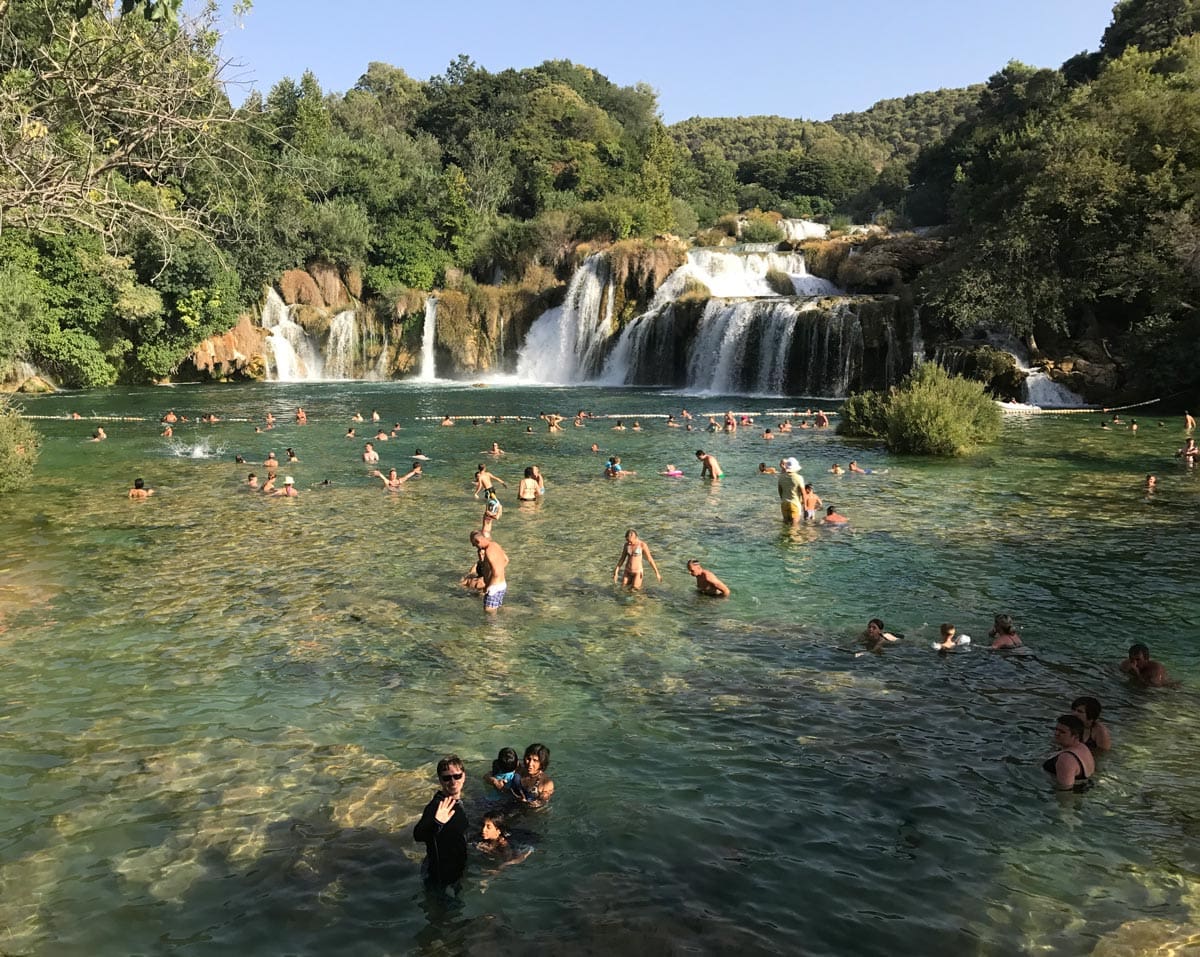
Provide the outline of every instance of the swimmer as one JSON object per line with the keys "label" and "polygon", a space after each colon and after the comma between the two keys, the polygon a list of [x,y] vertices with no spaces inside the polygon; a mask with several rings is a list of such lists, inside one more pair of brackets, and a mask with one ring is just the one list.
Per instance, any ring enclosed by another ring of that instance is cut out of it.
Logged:
{"label": "swimmer", "polygon": [[866,629],[860,636],[859,642],[864,645],[868,652],[881,652],[887,643],[894,643],[904,638],[903,634],[894,634],[886,630],[883,621],[878,618],[874,618],[869,621]]}
{"label": "swimmer", "polygon": [[611,430],[616,431],[624,431],[625,427],[622,420],[618,420]]}
{"label": "swimmer", "polygon": [[613,582],[617,582],[619,573],[624,565],[625,570],[622,582],[623,586],[632,590],[641,590],[644,574],[642,558],[648,561],[655,573],[658,583],[662,581],[661,575],[647,543],[641,541],[634,529],[628,529],[619,559],[613,571]]}
{"label": "swimmer", "polygon": [[144,479],[139,477],[135,479],[133,486],[128,493],[128,499],[143,500],[154,494],[153,488],[146,489]]}
{"label": "swimmer", "polygon": [[379,461],[379,455],[371,442],[366,442],[362,456],[363,462],[369,464],[377,464]]}
{"label": "swimmer", "polygon": [[532,847],[519,848],[511,843],[511,834],[504,828],[503,815],[497,811],[489,811],[483,815],[479,842],[475,845],[477,850],[486,855],[497,860],[501,867],[518,863],[524,860],[534,852]]}
{"label": "swimmer", "polygon": [[534,807],[542,807],[552,798],[555,789],[554,782],[548,777],[547,773],[550,762],[550,751],[543,744],[531,744],[525,750],[518,787],[514,792],[526,803]]}
{"label": "swimmer", "polygon": [[356,438],[355,429],[354,427],[349,427],[345,436],[347,438]]}
{"label": "swimmer", "polygon": [[296,454],[292,448],[288,447],[286,451],[287,458],[289,463],[298,462],[298,458]]}
{"label": "swimmer", "polygon": [[247,477],[246,488],[252,491],[259,491],[259,481],[256,473],[250,472]]}
{"label": "swimmer", "polygon": [[371,418],[372,422],[379,422],[381,417],[377,409],[373,409],[371,414]]}
{"label": "swimmer", "polygon": [[1072,713],[1058,717],[1054,733],[1054,743],[1060,750],[1043,763],[1043,769],[1054,777],[1058,788],[1065,790],[1079,790],[1088,786],[1089,779],[1095,774],[1095,761],[1092,753],[1082,741],[1085,731],[1084,722]]}
{"label": "swimmer", "polygon": [[779,472],[775,467],[767,466],[765,462],[760,462],[758,469],[760,474],[776,474]]}
{"label": "swimmer", "polygon": [[839,525],[848,523],[849,519],[837,512],[835,506],[830,505],[827,509],[824,519],[825,524]]}
{"label": "swimmer", "polygon": [[778,424],[777,432],[785,434],[792,432],[792,426],[789,420],[784,420]]}
{"label": "swimmer", "polygon": [[698,561],[694,559],[687,562],[687,570],[696,580],[697,591],[701,594],[714,597],[729,597],[732,591],[710,571],[704,569]]}
{"label": "swimmer", "polygon": [[308,420],[305,410],[301,407],[297,407],[295,415],[295,420],[297,425],[307,425]]}
{"label": "swimmer", "polygon": [[381,429],[374,435],[375,441],[382,441],[384,442],[389,441],[389,434],[385,430]]}
{"label": "swimmer", "polygon": [[1127,659],[1121,662],[1120,668],[1139,684],[1148,687],[1177,686],[1179,682],[1174,682],[1170,680],[1162,664],[1151,659],[1148,647],[1142,643],[1136,643],[1129,648]]}
{"label": "swimmer", "polygon": [[98,426],[90,441],[95,442],[105,441],[108,437],[103,427]]}
{"label": "swimmer", "polygon": [[1112,745],[1110,732],[1106,726],[1099,720],[1102,709],[1101,704],[1095,697],[1083,696],[1075,699],[1071,706],[1072,713],[1083,722],[1085,729],[1082,741],[1093,754],[1111,750]]}
{"label": "swimmer", "polygon": [[1148,474],[1146,477],[1144,487],[1147,493],[1153,493],[1156,489],[1157,481],[1156,476],[1152,474]]}
{"label": "swimmer", "polygon": [[600,451],[598,444],[593,443],[590,448],[591,453],[599,453]]}
{"label": "swimmer", "polygon": [[235,454],[235,464],[246,464],[246,459],[240,454]]}
{"label": "swimmer", "polygon": [[632,427],[632,431],[641,431],[642,429],[639,421],[635,420],[635,421]]}
{"label": "swimmer", "polygon": [[161,419],[162,423],[172,424],[178,422],[178,417],[173,409],[167,412]]}
{"label": "swimmer", "polygon": [[970,637],[966,635],[959,635],[955,625],[948,623],[942,623],[939,628],[941,641],[933,646],[936,650],[948,651],[953,650],[970,643]]}
{"label": "swimmer", "polygon": [[814,423],[816,428],[826,428],[829,424],[829,420],[827,415],[822,410],[818,409],[815,415]]}
{"label": "swimmer", "polygon": [[833,474],[838,475],[844,474],[845,470],[836,462],[828,471]]}
{"label": "swimmer", "polygon": [[402,486],[409,476],[400,477],[396,469],[392,468],[385,477],[380,470],[374,470],[368,474],[374,477],[380,478],[386,491],[396,491]]}
{"label": "swimmer", "polygon": [[525,469],[522,479],[518,483],[518,501],[525,502],[534,502],[541,493],[535,471],[535,467],[531,466]]}
{"label": "swimmer", "polygon": [[1186,431],[1190,432],[1194,430],[1195,426],[1195,419],[1189,412],[1185,410],[1184,415],[1184,426]]}
{"label": "swimmer", "polygon": [[673,464],[667,464],[666,469],[658,474],[660,474],[671,477],[682,477],[684,473]]}
{"label": "swimmer", "polygon": [[530,467],[532,471],[532,477],[537,481],[537,494],[542,497],[545,493],[545,481],[544,477],[540,471],[540,466],[534,465]]}
{"label": "swimmer", "polygon": [[701,479],[707,476],[716,481],[720,480],[723,476],[720,465],[715,457],[701,449],[695,450],[695,457],[701,462],[702,468],[700,475]]}
{"label": "swimmer", "polygon": [[848,465],[849,472],[853,474],[870,474],[870,470],[865,470],[860,467],[855,460],[851,460]]}
{"label": "swimmer", "polygon": [[666,426],[669,428],[680,428],[681,426],[679,422],[675,420],[674,415],[668,415]]}
{"label": "swimmer", "polygon": [[816,510],[824,504],[820,497],[815,494],[813,484],[809,483],[804,486],[804,490],[801,498],[804,521],[815,521],[816,517]]}
{"label": "swimmer", "polygon": [[352,416],[351,421],[357,423],[361,423],[365,421],[363,416],[360,412],[356,412],[354,416]]}
{"label": "swimmer", "polygon": [[477,550],[477,567],[484,582],[484,608],[487,613],[495,614],[503,604],[507,589],[505,574],[509,559],[504,550],[498,543],[487,537],[480,531],[473,531],[470,535],[470,540]]}
{"label": "swimmer", "polygon": [[994,650],[1001,650],[1022,647],[1023,643],[1020,636],[1017,632],[1012,617],[1006,614],[997,614],[994,619],[994,624],[988,635],[993,639],[990,647]]}
{"label": "swimmer", "polygon": [[447,413],[440,422],[440,426],[445,427],[453,427],[455,423],[454,419]]}
{"label": "swimmer", "polygon": [[294,478],[291,476],[286,476],[284,480],[284,484],[282,488],[272,491],[271,495],[275,497],[298,497],[298,493],[295,487]]}
{"label": "swimmer", "polygon": [[173,437],[173,427],[170,425],[166,425],[161,434],[162,437]]}
{"label": "swimmer", "polygon": [[1175,458],[1182,458],[1188,467],[1193,467],[1200,456],[1200,447],[1198,447],[1195,439],[1190,437],[1185,441],[1185,446],[1179,449],[1175,454]]}
{"label": "swimmer", "polygon": [[278,460],[274,452],[270,451],[263,463],[263,466],[269,469],[277,469],[279,464]]}
{"label": "swimmer", "polygon": [[260,490],[264,494],[272,493],[275,489],[277,473],[273,472],[269,472],[266,479],[262,484]]}
{"label": "swimmer", "polygon": [[485,464],[479,463],[474,479],[474,483],[473,497],[477,498],[480,491],[485,492],[493,487],[493,482],[498,482],[507,489],[507,483],[503,480],[488,471]]}
{"label": "swimmer", "polygon": [[411,457],[415,460],[420,461],[428,461],[429,457],[423,453],[421,449],[417,447]]}
{"label": "swimmer", "polygon": [[497,442],[493,442],[491,449],[480,453],[483,454],[495,456],[506,454],[505,450],[500,448]]}

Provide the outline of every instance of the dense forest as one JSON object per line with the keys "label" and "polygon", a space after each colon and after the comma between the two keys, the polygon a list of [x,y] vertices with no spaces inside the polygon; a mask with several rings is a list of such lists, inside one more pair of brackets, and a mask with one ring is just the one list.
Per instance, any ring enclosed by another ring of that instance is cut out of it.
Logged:
{"label": "dense forest", "polygon": [[1010,63],[978,87],[913,94],[823,122],[771,117],[692,119],[666,128],[649,86],[620,87],[588,67],[561,60],[493,73],[460,56],[440,75],[419,81],[392,64],[369,63],[353,89],[334,94],[309,71],[233,108],[225,93],[214,6],[189,19],[176,0],[0,0],[0,368],[25,360],[71,387],[170,377],[199,340],[229,328],[284,271],[318,262],[339,269],[357,299],[400,322],[412,292],[452,283],[470,299],[501,283],[533,298],[563,280],[581,250],[630,239],[701,234],[739,212],[773,215],[815,217],[836,225],[872,220],[894,230],[936,225],[946,253],[917,276],[912,290],[930,331],[947,339],[978,328],[1003,328],[1050,343],[1056,337],[1090,337],[1121,354],[1134,382],[1152,375],[1173,393],[1195,396],[1200,378],[1200,234],[1197,205],[1200,139],[1200,0],[1121,0],[1096,52],[1082,53],[1055,70]]}

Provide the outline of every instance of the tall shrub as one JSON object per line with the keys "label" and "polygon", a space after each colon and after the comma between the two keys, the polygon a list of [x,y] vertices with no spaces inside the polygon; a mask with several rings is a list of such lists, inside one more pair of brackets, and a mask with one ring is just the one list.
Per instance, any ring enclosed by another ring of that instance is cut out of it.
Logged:
{"label": "tall shrub", "polygon": [[27,421],[20,417],[19,412],[6,397],[0,397],[0,493],[11,491],[29,483],[40,447],[40,436]]}

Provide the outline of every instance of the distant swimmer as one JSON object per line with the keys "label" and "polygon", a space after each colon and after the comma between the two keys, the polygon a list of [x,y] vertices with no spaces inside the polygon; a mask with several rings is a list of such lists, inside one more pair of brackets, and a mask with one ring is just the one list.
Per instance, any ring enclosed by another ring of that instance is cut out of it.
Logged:
{"label": "distant swimmer", "polygon": [[682,470],[677,468],[674,464],[667,464],[666,468],[659,474],[671,477],[682,477],[684,474]]}
{"label": "distant swimmer", "polygon": [[144,479],[139,477],[134,480],[133,486],[128,493],[128,498],[138,500],[145,499],[154,494],[154,489],[150,488],[146,488]]}
{"label": "distant swimmer", "polygon": [[173,437],[173,427],[170,425],[166,425],[161,434],[162,437]]}
{"label": "distant swimmer", "polygon": [[760,474],[777,474],[778,471],[775,467],[767,466],[765,462],[760,462],[758,469]]}
{"label": "distant swimmer", "polygon": [[258,491],[260,487],[257,474],[252,472],[247,475],[246,488],[252,491]]}
{"label": "distant swimmer", "polygon": [[429,457],[423,453],[421,449],[417,448],[411,457],[415,460],[422,461],[428,461]]}
{"label": "distant swimmer", "polygon": [[354,416],[352,416],[351,421],[357,423],[361,423],[365,421],[365,420],[361,412],[356,412]]}
{"label": "distant swimmer", "polygon": [[298,457],[295,452],[292,448],[288,447],[286,450],[287,459],[289,463],[299,462]]}
{"label": "distant swimmer", "polygon": [[1054,744],[1061,750],[1043,762],[1043,769],[1055,778],[1056,786],[1063,790],[1082,790],[1090,785],[1090,780],[1095,773],[1095,761],[1092,753],[1082,741],[1085,731],[1084,722],[1072,713],[1058,717],[1053,738]]}
{"label": "distant swimmer", "polygon": [[814,423],[816,428],[826,428],[829,424],[829,420],[827,415],[822,410],[818,409],[815,416]]}
{"label": "distant swimmer", "polygon": [[623,431],[627,428],[624,425],[622,420],[618,420],[616,424],[610,430],[617,431]]}
{"label": "distant swimmer", "polygon": [[844,474],[845,470],[839,464],[835,463],[828,471],[833,474],[838,475]]}
{"label": "distant swimmer", "polygon": [[1099,719],[1102,711],[1102,706],[1098,699],[1090,696],[1080,696],[1073,701],[1071,707],[1072,713],[1083,722],[1085,729],[1082,742],[1094,753],[1111,751],[1112,743],[1110,731]]}
{"label": "distant swimmer", "polygon": [[895,634],[887,631],[881,618],[873,618],[868,622],[866,630],[860,635],[859,641],[865,648],[867,652],[881,652],[887,644],[897,642],[905,637],[901,634]]}
{"label": "distant swimmer", "polygon": [[763,439],[768,441],[773,440],[775,436],[771,428],[766,428],[762,436]]}
{"label": "distant swimmer", "polygon": [[958,633],[955,625],[951,623],[942,623],[939,628],[941,641],[933,644],[934,650],[947,651],[953,651],[970,644],[971,640],[969,636]]}
{"label": "distant swimmer", "polygon": [[648,545],[640,539],[634,529],[628,529],[620,556],[613,572],[613,581],[616,582],[623,566],[625,570],[622,580],[623,586],[632,590],[641,590],[644,575],[643,558],[650,564],[655,573],[657,580],[661,583],[662,577]]}
{"label": "distant swimmer", "polygon": [[1200,456],[1200,447],[1198,447],[1195,439],[1189,437],[1186,441],[1184,446],[1175,453],[1175,458],[1182,458],[1187,466],[1192,467]]}
{"label": "distant swimmer", "polygon": [[277,469],[279,465],[279,462],[274,452],[270,451],[263,463],[264,467],[271,469]]}
{"label": "distant swimmer", "polygon": [[446,414],[441,421],[440,425],[444,427],[453,427],[455,423],[454,419],[448,414]]}
{"label": "distant swimmer", "polygon": [[1121,662],[1120,667],[1122,671],[1128,674],[1136,683],[1149,687],[1177,686],[1178,682],[1171,681],[1168,676],[1163,665],[1151,659],[1148,647],[1142,643],[1136,643],[1129,648],[1127,659]]}
{"label": "distant swimmer", "polygon": [[374,436],[375,441],[380,441],[384,442],[389,441],[389,433],[383,429],[379,429]]}
{"label": "distant swimmer", "polygon": [[493,442],[491,449],[480,453],[495,456],[506,454],[505,450],[499,447],[498,442]]}
{"label": "distant swimmer", "polygon": [[1195,427],[1195,419],[1189,412],[1185,410],[1184,415],[1184,426],[1187,431],[1193,431]]}
{"label": "distant swimmer", "polygon": [[1148,474],[1146,477],[1144,486],[1146,493],[1152,493],[1156,490],[1157,482],[1156,476],[1152,474]]}
{"label": "distant swimmer", "polygon": [[696,580],[697,591],[701,594],[716,597],[728,597],[731,593],[730,589],[710,571],[704,569],[698,561],[694,559],[687,562],[687,570]]}
{"label": "distant swimmer", "polygon": [[178,417],[173,409],[167,412],[161,419],[162,423],[172,424],[178,422]]}
{"label": "distant swimmer", "polygon": [[1012,617],[1006,614],[997,614],[994,618],[994,624],[988,635],[993,639],[990,646],[992,650],[1002,650],[1023,647],[1023,642],[1015,627]]}
{"label": "distant swimmer", "polygon": [[106,440],[108,437],[103,427],[98,426],[95,432],[94,432],[90,441],[97,442]]}
{"label": "distant swimmer", "polygon": [[848,465],[849,472],[853,474],[871,474],[871,470],[867,470],[860,467],[855,460],[851,460]]}
{"label": "distant swimmer", "polygon": [[379,470],[373,470],[370,474],[374,477],[380,478],[386,491],[393,491],[399,490],[409,476],[399,477],[397,470],[392,467],[386,476]]}
{"label": "distant swimmer", "polygon": [[297,425],[307,425],[308,420],[306,411],[301,407],[297,407],[295,415],[295,420]]}
{"label": "distant swimmer", "polygon": [[377,464],[379,461],[379,455],[371,442],[366,442],[362,456],[362,460],[368,464]]}
{"label": "distant swimmer", "polygon": [[835,506],[829,505],[824,518],[824,524],[836,525],[840,525],[848,523],[849,519],[837,512]]}
{"label": "distant swimmer", "polygon": [[708,453],[701,449],[696,449],[695,454],[696,458],[700,461],[702,468],[700,478],[709,477],[715,481],[721,479],[723,475],[719,462],[712,454]]}
{"label": "distant swimmer", "polygon": [[494,482],[498,482],[507,489],[507,483],[497,476],[489,472],[484,464],[480,463],[477,468],[474,479],[473,497],[477,498],[480,492],[492,488]]}
{"label": "distant swimmer", "polygon": [[282,488],[277,489],[271,492],[272,496],[277,497],[298,497],[298,492],[295,487],[294,477],[290,476],[286,476],[284,480],[284,484]]}
{"label": "distant swimmer", "polygon": [[519,480],[517,492],[518,500],[524,502],[534,502],[542,493],[538,479],[536,467],[530,466],[524,470],[523,477]]}
{"label": "distant swimmer", "polygon": [[503,548],[495,541],[483,535],[482,531],[473,531],[470,535],[470,540],[477,550],[479,572],[485,583],[484,596],[484,609],[489,613],[496,613],[503,603],[506,594],[507,586],[505,575],[508,562],[508,558]]}
{"label": "distant swimmer", "polygon": [[371,413],[371,422],[380,422],[381,416],[377,409],[373,409]]}
{"label": "distant swimmer", "polygon": [[356,432],[354,427],[349,427],[345,436],[347,438],[356,438]]}

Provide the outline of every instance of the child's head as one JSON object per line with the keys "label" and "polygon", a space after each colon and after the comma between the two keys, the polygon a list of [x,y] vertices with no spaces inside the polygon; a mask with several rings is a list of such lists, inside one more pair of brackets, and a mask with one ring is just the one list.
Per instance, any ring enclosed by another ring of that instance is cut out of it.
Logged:
{"label": "child's head", "polygon": [[510,747],[506,747],[499,750],[498,757],[492,762],[492,770],[494,774],[516,771],[518,766],[518,756],[516,750]]}
{"label": "child's head", "polygon": [[944,623],[940,625],[940,633],[943,640],[953,637],[956,633],[956,626],[949,623]]}
{"label": "child's head", "polygon": [[501,814],[497,812],[488,812],[483,815],[481,829],[481,838],[486,841],[495,841],[508,838],[503,825],[503,818]]}

